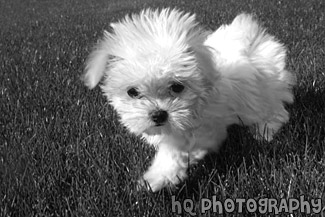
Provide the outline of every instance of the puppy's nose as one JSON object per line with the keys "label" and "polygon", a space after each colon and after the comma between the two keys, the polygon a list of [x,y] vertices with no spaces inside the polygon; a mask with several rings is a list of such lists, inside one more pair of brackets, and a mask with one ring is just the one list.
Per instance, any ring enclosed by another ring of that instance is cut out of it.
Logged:
{"label": "puppy's nose", "polygon": [[157,124],[163,124],[168,118],[168,113],[166,111],[162,110],[157,110],[159,111],[154,111],[151,115],[151,117],[152,121],[156,123]]}

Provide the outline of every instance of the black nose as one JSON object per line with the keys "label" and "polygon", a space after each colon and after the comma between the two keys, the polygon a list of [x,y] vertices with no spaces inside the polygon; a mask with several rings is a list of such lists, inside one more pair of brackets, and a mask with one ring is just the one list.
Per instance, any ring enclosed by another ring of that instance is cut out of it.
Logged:
{"label": "black nose", "polygon": [[165,122],[166,122],[166,121],[168,117],[168,113],[166,111],[162,110],[157,110],[159,111],[154,111],[151,115],[151,117],[152,121],[156,123],[157,124],[161,124]]}

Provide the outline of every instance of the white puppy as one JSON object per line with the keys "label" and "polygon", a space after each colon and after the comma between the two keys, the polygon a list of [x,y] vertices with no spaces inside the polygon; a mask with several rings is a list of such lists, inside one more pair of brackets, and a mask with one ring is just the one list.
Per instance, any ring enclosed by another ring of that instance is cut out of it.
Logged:
{"label": "white puppy", "polygon": [[195,20],[195,16],[175,9],[156,10],[148,9],[137,15],[126,16],[121,22],[111,24],[112,32],[105,32],[103,38],[91,53],[86,64],[84,79],[87,86],[93,89],[104,76],[101,88],[111,104],[120,116],[120,120],[131,132],[141,136],[158,150],[151,166],[140,181],[140,185],[148,185],[154,192],[169,184],[175,185],[185,178],[188,165],[200,159],[209,151],[218,149],[227,136],[227,126],[234,124],[242,124],[250,126],[254,133],[270,141],[273,135],[290,118],[283,103],[293,103],[293,97],[291,88],[294,83],[294,76],[285,69],[286,48],[268,33],[249,14],[242,14],[236,17],[230,25],[223,25],[213,33],[200,27]]}

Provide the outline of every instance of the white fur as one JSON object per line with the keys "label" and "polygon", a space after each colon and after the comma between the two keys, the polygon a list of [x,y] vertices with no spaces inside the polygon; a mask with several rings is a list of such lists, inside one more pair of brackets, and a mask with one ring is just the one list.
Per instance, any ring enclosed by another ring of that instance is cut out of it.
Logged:
{"label": "white fur", "polygon": [[[133,133],[140,135],[150,144],[157,148],[157,154],[151,166],[139,182],[140,186],[148,183],[152,190],[156,191],[169,184],[175,185],[185,178],[188,165],[202,159],[207,152],[218,149],[227,135],[227,126],[234,124],[244,124],[249,126],[259,139],[262,135],[268,142],[280,128],[290,118],[284,107],[284,103],[293,103],[293,97],[291,88],[294,83],[294,76],[285,69],[286,48],[271,36],[248,14],[242,14],[236,17],[230,25],[223,25],[214,32],[203,30],[195,20],[195,16],[173,9],[152,10],[148,9],[137,15],[128,16],[120,22],[111,24],[112,32],[106,32],[103,39],[95,48],[88,59],[84,79],[87,86],[93,89],[104,76],[102,88],[110,103],[117,111],[123,124]],[[161,126],[157,126],[152,119],[152,111],[163,110],[168,112],[168,121]],[[181,93],[172,92],[171,86],[176,81],[186,87]],[[132,98],[126,92],[132,87],[136,88],[140,94],[138,98]]]}

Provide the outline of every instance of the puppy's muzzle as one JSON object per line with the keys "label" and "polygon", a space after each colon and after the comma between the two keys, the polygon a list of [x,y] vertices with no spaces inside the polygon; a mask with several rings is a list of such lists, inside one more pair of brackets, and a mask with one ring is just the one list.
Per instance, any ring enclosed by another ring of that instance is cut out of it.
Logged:
{"label": "puppy's muzzle", "polygon": [[151,117],[152,121],[157,125],[155,126],[160,126],[164,124],[167,120],[168,118],[168,113],[166,111],[162,110],[159,110],[155,111],[151,113]]}

